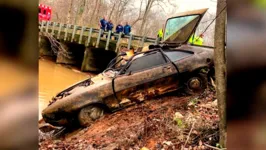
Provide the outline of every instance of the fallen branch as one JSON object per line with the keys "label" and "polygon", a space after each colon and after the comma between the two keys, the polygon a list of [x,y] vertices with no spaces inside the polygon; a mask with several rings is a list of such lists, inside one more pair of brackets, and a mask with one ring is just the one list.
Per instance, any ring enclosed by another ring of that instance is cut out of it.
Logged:
{"label": "fallen branch", "polygon": [[213,79],[211,78],[213,77],[210,77],[212,86],[215,88],[216,91],[216,86]]}
{"label": "fallen branch", "polygon": [[54,54],[57,55],[57,53],[61,52],[65,57],[70,58],[71,58],[68,53],[67,51],[59,41],[57,41],[57,40],[52,34],[48,33],[43,33],[44,36],[46,36],[51,44],[51,48]]}
{"label": "fallen branch", "polygon": [[184,150],[185,147],[189,139],[193,129],[194,129],[194,126],[195,122],[193,122],[192,126],[188,135],[187,140],[186,140],[183,148],[181,149]]}
{"label": "fallen branch", "polygon": [[204,144],[204,145],[210,148],[218,150],[226,150],[226,148],[219,148],[209,145],[205,143]]}

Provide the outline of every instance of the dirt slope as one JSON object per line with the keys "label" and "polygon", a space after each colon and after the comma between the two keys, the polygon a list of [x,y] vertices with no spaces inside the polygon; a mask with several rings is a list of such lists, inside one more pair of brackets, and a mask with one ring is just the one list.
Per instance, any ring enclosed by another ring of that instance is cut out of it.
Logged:
{"label": "dirt slope", "polygon": [[[51,138],[42,139],[39,144],[41,149],[83,149],[104,149],[108,150],[117,149],[140,149],[144,147],[151,149],[149,150],[170,149],[181,149],[182,146],[198,149],[210,149],[204,144],[215,145],[218,140],[218,122],[217,107],[214,101],[213,92],[208,91],[203,94],[205,95],[195,96],[166,96],[152,100],[150,100],[115,113],[106,115],[87,128],[76,130],[75,132],[56,140],[52,140]],[[186,141],[189,136],[189,140],[186,143]]]}

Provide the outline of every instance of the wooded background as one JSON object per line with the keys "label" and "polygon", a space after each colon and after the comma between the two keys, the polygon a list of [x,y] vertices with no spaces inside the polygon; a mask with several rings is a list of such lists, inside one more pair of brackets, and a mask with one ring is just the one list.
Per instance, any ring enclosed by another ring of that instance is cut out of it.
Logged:
{"label": "wooded background", "polygon": [[[40,4],[44,4],[52,7],[52,17],[51,21],[63,23],[74,24],[78,25],[91,27],[98,28],[98,23],[100,19],[104,16],[112,20],[115,28],[118,23],[122,22],[123,26],[127,21],[132,27],[132,33],[137,35],[141,35],[151,37],[156,37],[159,29],[162,28],[167,18],[173,16],[177,13],[180,12],[179,7],[183,3],[178,3],[173,0],[40,0]],[[215,12],[208,11],[203,18],[199,27],[196,34],[202,33],[209,24],[214,17],[215,19]],[[213,46],[214,44],[214,29],[215,23],[213,23],[204,35],[204,45]]]}

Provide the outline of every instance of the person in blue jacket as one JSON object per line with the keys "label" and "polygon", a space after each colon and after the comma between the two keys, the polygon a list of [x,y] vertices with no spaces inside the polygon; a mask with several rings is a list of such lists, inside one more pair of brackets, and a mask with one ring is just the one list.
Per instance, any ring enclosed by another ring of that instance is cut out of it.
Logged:
{"label": "person in blue jacket", "polygon": [[[107,32],[111,31],[111,35],[110,37],[111,39],[113,32],[112,34],[113,24],[111,20],[110,19],[107,23],[106,28],[106,30]],[[106,35],[106,39],[108,36],[109,35]]]}
{"label": "person in blue jacket", "polygon": [[131,31],[131,27],[128,23],[127,21],[126,24],[124,27],[124,33],[125,35],[129,35]]}
{"label": "person in blue jacket", "polygon": [[[116,27],[116,33],[119,34],[121,32],[123,32],[124,28],[122,25],[122,23],[119,23]],[[115,37],[116,40],[119,38]]]}
{"label": "person in blue jacket", "polygon": [[102,18],[99,23],[100,29],[102,30],[101,33],[102,31],[101,38],[103,36],[103,32],[106,31],[107,21],[105,16],[104,15],[103,20]]}

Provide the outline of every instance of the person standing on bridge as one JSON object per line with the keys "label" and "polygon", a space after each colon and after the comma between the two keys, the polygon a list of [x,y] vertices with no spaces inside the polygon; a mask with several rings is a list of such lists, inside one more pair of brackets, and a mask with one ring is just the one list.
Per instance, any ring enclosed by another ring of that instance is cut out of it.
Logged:
{"label": "person standing on bridge", "polygon": [[100,29],[101,33],[101,38],[103,36],[103,32],[107,30],[106,29],[107,23],[106,18],[104,15],[103,19],[100,20],[99,24],[101,31]]}
{"label": "person standing on bridge", "polygon": [[124,27],[124,34],[126,35],[130,35],[131,29],[131,27],[128,23],[127,21],[126,24]]}
{"label": "person standing on bridge", "polygon": [[[107,33],[108,32],[111,31],[111,35],[110,37],[111,39],[113,32],[112,34],[113,24],[111,20],[110,19],[107,23],[106,28]],[[106,35],[106,38],[108,38],[108,35]]]}
{"label": "person standing on bridge", "polygon": [[[123,34],[124,26],[123,28],[122,23],[119,23],[116,27],[116,33],[118,34],[122,32]],[[116,40],[119,38],[115,37],[115,41]]]}

